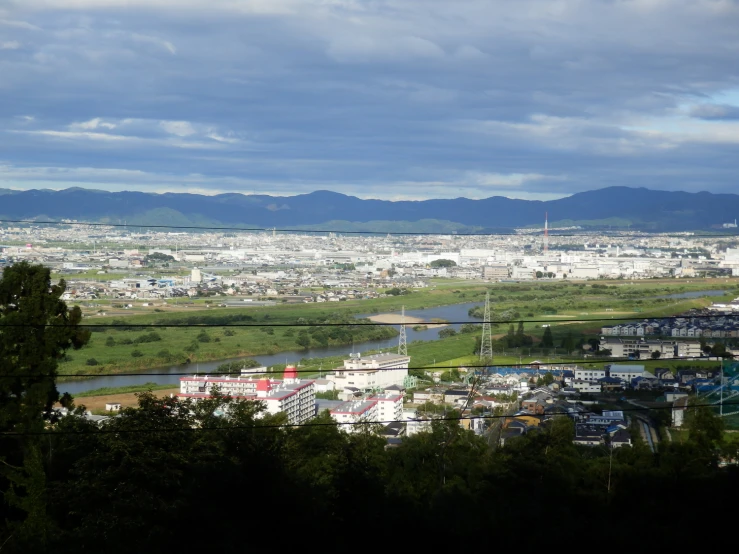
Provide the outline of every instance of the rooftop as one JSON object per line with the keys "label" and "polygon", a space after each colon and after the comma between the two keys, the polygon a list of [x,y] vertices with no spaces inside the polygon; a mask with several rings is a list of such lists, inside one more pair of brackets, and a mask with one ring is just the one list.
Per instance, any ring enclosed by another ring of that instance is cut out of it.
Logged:
{"label": "rooftop", "polygon": [[338,415],[342,414],[351,415],[361,415],[368,411],[371,408],[377,404],[376,400],[364,400],[362,401],[350,401],[344,402],[330,411],[329,413]]}

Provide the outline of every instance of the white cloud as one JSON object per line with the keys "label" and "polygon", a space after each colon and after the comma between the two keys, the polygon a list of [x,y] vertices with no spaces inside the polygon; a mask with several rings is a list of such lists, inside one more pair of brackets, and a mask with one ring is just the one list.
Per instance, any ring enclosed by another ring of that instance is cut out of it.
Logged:
{"label": "white cloud", "polygon": [[196,132],[191,123],[186,121],[160,121],[159,123],[160,127],[166,131],[167,133],[182,137],[190,136],[196,133]]}
{"label": "white cloud", "polygon": [[0,50],[15,50],[20,48],[21,44],[17,41],[6,41],[4,42],[0,42]]}
{"label": "white cloud", "polygon": [[205,136],[209,138],[218,142],[229,143],[231,144],[239,142],[239,140],[235,138],[231,137],[226,137],[219,134],[218,132],[211,130]]}
{"label": "white cloud", "polygon": [[111,130],[116,128],[116,124],[111,123],[102,121],[100,117],[83,122],[73,123],[69,125],[69,129],[74,130],[92,130],[100,128],[109,129]]}
{"label": "white cloud", "polygon": [[40,30],[40,27],[36,26],[24,21],[14,20],[0,19],[0,25],[17,28],[29,30]]}
{"label": "white cloud", "polygon": [[534,173],[523,174],[517,173],[507,174],[476,172],[467,172],[467,180],[476,185],[494,188],[503,188],[507,189],[520,188],[530,182],[543,180],[554,181],[562,181],[566,179],[561,176],[551,176]]}
{"label": "white cloud", "polygon": [[118,141],[133,140],[137,137],[132,137],[105,133],[85,132],[46,130],[39,130],[35,131],[16,131],[23,133],[39,135],[65,139],[83,139],[109,141]]}
{"label": "white cloud", "polygon": [[176,48],[171,42],[156,37],[138,34],[139,33],[135,33],[131,36],[134,41],[150,43],[158,45],[162,47],[167,50],[170,54],[175,55],[177,52]]}

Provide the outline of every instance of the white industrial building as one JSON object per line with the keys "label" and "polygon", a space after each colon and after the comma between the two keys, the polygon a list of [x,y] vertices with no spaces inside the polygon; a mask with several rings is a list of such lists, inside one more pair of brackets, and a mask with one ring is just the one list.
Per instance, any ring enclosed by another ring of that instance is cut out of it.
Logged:
{"label": "white industrial building", "polygon": [[243,376],[230,377],[226,376],[211,377],[207,376],[196,376],[184,377],[180,378],[180,397],[196,399],[209,398],[214,387],[222,394],[231,396],[232,398],[259,401],[264,404],[266,412],[270,414],[285,413],[290,424],[301,424],[313,417],[315,410],[315,386],[313,380],[303,380],[298,378],[295,366],[286,366],[283,380],[279,380],[263,378],[259,379]]}

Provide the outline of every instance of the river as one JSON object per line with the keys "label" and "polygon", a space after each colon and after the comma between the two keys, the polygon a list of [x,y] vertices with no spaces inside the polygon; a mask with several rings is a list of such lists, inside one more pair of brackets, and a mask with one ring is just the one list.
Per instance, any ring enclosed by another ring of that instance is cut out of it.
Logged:
{"label": "river", "polygon": [[[175,365],[168,367],[141,371],[135,374],[101,376],[82,380],[58,383],[60,393],[68,392],[73,395],[85,391],[107,387],[119,387],[144,384],[148,382],[178,385],[181,372],[214,372],[218,366],[224,363],[243,360],[243,357],[206,362],[200,362],[195,364]],[[271,355],[247,356],[265,366],[289,363],[297,363],[304,358],[320,358],[332,356],[348,356],[352,349],[350,345],[346,345],[304,350],[286,351]],[[467,315],[470,308],[481,305],[481,303],[466,303],[423,309],[406,311],[406,315],[429,321],[435,317],[449,321],[480,321]],[[419,340],[426,341],[438,339],[438,333],[442,328],[429,329],[418,331],[413,330],[413,325],[406,325],[407,343]],[[398,336],[390,339],[360,343],[361,349],[368,350],[391,347],[398,344]],[[373,314],[363,314],[355,316],[359,318],[367,317]],[[458,331],[460,324],[452,325]]]}

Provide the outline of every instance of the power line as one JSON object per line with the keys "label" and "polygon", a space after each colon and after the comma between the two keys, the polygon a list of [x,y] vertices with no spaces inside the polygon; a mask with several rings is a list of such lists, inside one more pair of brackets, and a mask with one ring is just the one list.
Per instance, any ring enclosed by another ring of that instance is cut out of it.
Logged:
{"label": "power line", "polygon": [[[410,420],[389,420],[387,421],[321,422],[294,424],[278,424],[221,426],[201,427],[146,429],[108,429],[104,427],[94,431],[83,430],[43,431],[12,431],[0,432],[0,436],[68,435],[113,434],[180,432],[215,431],[261,429],[272,429],[310,427],[376,425],[387,425],[395,423],[406,423]],[[438,422],[472,420],[478,419],[487,420],[493,420],[517,417],[509,415],[495,415],[465,416],[461,415],[457,417],[449,417],[422,419],[420,421],[429,422]],[[661,407],[659,406],[624,408],[614,411],[627,412],[635,412],[673,410],[673,405]],[[717,407],[713,404],[696,404],[688,405],[685,409],[692,409],[702,407]],[[571,412],[551,412],[545,416],[572,416]],[[590,410],[577,412],[577,414],[602,415]],[[725,402],[724,405],[739,405],[739,402]]]}
{"label": "power line", "polygon": [[[603,358],[560,360],[549,362],[539,362],[540,365],[551,366],[586,364],[608,364],[628,362],[635,363],[656,363],[701,361],[721,363],[717,360],[708,360],[704,357],[694,356],[685,357],[632,359],[633,358]],[[255,374],[245,374],[229,372],[217,372],[189,371],[191,372],[153,373],[148,372],[114,373],[107,374],[95,373],[57,373],[53,377],[126,377],[169,376],[224,376],[243,377],[266,375],[279,372],[271,372]],[[530,367],[534,362],[524,363],[494,364],[480,365],[461,364],[446,366],[433,365],[404,368],[383,368],[384,371],[448,369],[457,369],[461,367],[469,369],[507,368],[530,369],[538,369]],[[21,377],[28,378],[41,376],[34,374],[0,374],[0,378],[17,378]],[[296,369],[296,373],[315,373],[317,368]],[[363,371],[361,370],[346,370],[342,368],[335,368],[340,371]],[[540,371],[554,371],[547,368]]]}
{"label": "power line", "polygon": [[[358,319],[352,322],[338,323],[327,322],[317,323],[294,323],[264,322],[238,323],[116,323],[78,324],[74,327],[87,328],[203,328],[215,327],[219,328],[234,327],[341,327],[354,326],[358,327],[381,326],[398,326],[400,323],[391,323],[370,321],[368,322]],[[650,316],[646,313],[632,317],[606,318],[574,318],[552,319],[528,319],[482,320],[446,321],[442,323],[438,321],[424,321],[414,322],[414,325],[462,325],[466,324],[481,325],[487,324],[500,325],[521,323],[545,323],[549,324],[568,323],[609,322],[644,320],[654,320],[665,321],[681,319],[692,319],[739,318],[739,314],[735,315],[719,314],[714,315],[709,314],[663,316]],[[51,323],[10,323],[0,322],[0,327],[67,327],[67,325]]]}
{"label": "power line", "polygon": [[[280,228],[270,227],[245,227],[178,225],[166,225],[156,224],[152,225],[140,224],[135,225],[125,224],[85,222],[68,222],[45,220],[41,221],[33,220],[24,220],[2,219],[0,223],[41,225],[108,227],[118,228],[137,227],[149,229],[180,229],[222,231],[266,232],[299,233],[329,233],[358,235],[427,236],[453,235],[460,236],[538,236],[543,230],[536,228],[529,231],[476,233],[438,232],[400,232],[321,229]],[[549,237],[586,237],[590,234],[615,238],[645,238],[664,237],[685,238],[691,240],[730,237],[739,238],[739,233],[719,233],[707,235],[690,235],[691,231],[666,233],[617,234],[593,231],[582,233],[560,233],[555,231]]]}

